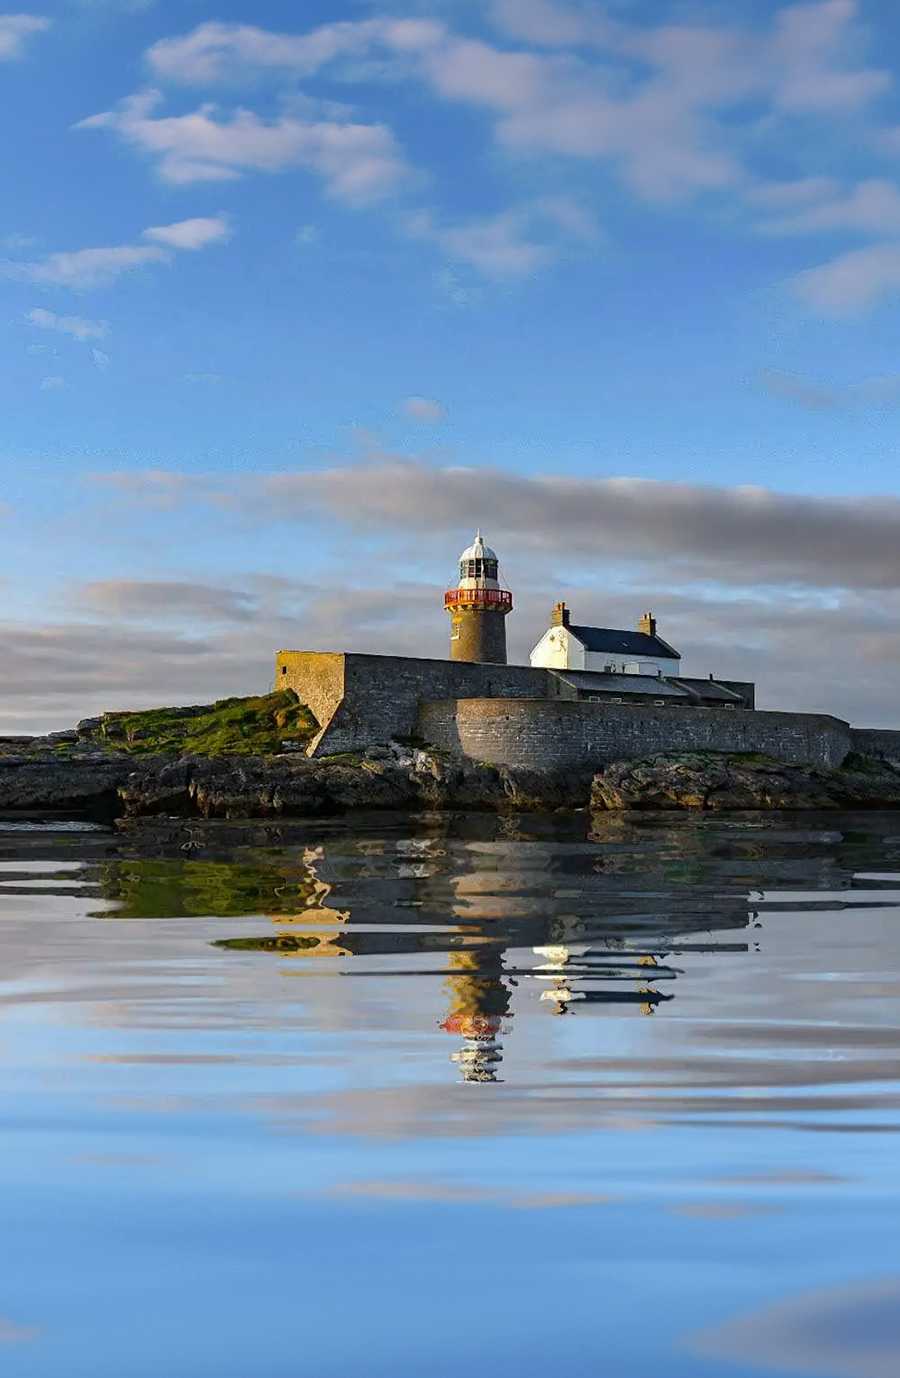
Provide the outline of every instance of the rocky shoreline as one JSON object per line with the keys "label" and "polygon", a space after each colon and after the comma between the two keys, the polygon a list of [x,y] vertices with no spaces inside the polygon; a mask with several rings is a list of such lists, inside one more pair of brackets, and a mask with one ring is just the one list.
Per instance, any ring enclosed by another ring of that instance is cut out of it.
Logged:
{"label": "rocky shoreline", "polygon": [[360,755],[313,759],[296,752],[272,755],[132,755],[70,740],[36,739],[29,743],[0,743],[0,815],[66,814],[134,827],[147,818],[281,820],[336,816],[354,810],[485,810],[514,813],[592,808],[595,812],[648,809],[729,810],[820,810],[900,807],[900,762],[854,755],[838,770],[781,764],[767,757],[703,753],[660,755],[573,772],[529,771],[465,761],[433,750],[390,744]]}

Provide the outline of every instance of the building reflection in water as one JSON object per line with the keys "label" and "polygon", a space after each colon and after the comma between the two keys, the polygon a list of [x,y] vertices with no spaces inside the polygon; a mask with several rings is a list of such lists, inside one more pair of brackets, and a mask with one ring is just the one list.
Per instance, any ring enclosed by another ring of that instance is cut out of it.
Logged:
{"label": "building reflection in water", "polygon": [[[680,972],[675,968],[662,964],[656,954],[629,952],[622,940],[606,939],[607,952],[600,954],[585,945],[575,948],[561,943],[534,948],[533,952],[544,959],[529,975],[549,983],[540,996],[541,1002],[547,1003],[555,1015],[566,1014],[575,1003],[636,1004],[642,1015],[653,1015],[658,1004],[673,998],[670,994],[661,993],[654,987],[657,981],[675,979]],[[586,980],[633,983],[633,989],[611,988],[595,989],[579,983]],[[623,952],[621,958],[615,948]]]}
{"label": "building reflection in water", "polygon": [[[709,909],[702,903],[688,912],[651,913],[629,907],[635,894],[631,875],[592,874],[589,884],[603,886],[600,894],[550,882],[535,845],[518,850],[507,837],[499,842],[467,842],[449,851],[444,838],[365,839],[356,844],[350,865],[346,851],[335,860],[321,846],[304,848],[299,868],[296,857],[279,895],[285,911],[270,914],[275,936],[220,940],[221,948],[267,950],[286,957],[349,959],[395,956],[402,959],[432,954],[446,961],[445,1008],[437,1014],[438,1027],[458,1041],[449,1058],[466,1082],[501,1081],[504,1044],[511,1030],[513,988],[520,984],[554,1015],[569,1014],[584,1005],[627,1006],[648,1017],[674,996],[665,988],[683,973],[669,959],[683,953],[746,950],[746,943],[691,941],[713,930],[746,928],[757,916],[749,909],[747,893],[716,897]],[[358,915],[354,926],[350,907],[334,903],[337,896],[350,898]],[[577,898],[582,912],[565,912]],[[615,917],[604,918],[604,909],[615,905]],[[522,960],[530,949],[536,961]]]}
{"label": "building reflection in water", "polygon": [[439,1026],[448,1033],[461,1036],[465,1042],[460,1049],[451,1054],[451,1060],[458,1065],[465,1081],[488,1082],[496,1081],[504,1050],[500,1038],[504,1018],[510,1014],[510,991],[503,979],[503,950],[495,947],[450,953],[449,961],[450,973],[443,984],[449,995],[449,1012]]}

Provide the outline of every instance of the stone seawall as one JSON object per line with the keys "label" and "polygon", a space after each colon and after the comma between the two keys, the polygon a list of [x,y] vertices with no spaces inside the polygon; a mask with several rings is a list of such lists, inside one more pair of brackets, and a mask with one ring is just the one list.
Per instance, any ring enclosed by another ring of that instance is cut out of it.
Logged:
{"label": "stone seawall", "polygon": [[823,715],[693,708],[686,709],[622,706],[588,702],[475,698],[423,703],[418,713],[417,734],[432,745],[489,764],[538,769],[601,766],[615,760],[638,759],[656,753],[698,750],[762,753],[788,763],[838,768],[855,745],[848,723]]}

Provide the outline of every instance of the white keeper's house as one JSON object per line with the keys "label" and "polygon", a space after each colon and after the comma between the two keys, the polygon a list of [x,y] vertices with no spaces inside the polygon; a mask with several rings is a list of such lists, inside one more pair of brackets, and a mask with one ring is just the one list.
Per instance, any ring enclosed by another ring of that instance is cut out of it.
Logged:
{"label": "white keeper's house", "polygon": [[551,625],[531,652],[530,660],[532,667],[561,670],[599,672],[610,674],[678,678],[681,671],[681,654],[658,635],[656,619],[649,612],[642,615],[636,631],[592,627],[572,624],[569,610],[564,603],[557,603],[553,610]]}

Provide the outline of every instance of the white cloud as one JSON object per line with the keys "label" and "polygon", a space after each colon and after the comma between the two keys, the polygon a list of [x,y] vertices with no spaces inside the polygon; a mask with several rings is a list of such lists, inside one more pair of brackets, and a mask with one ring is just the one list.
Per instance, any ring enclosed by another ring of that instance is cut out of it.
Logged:
{"label": "white cloud", "polygon": [[558,259],[571,240],[582,241],[596,238],[597,230],[591,215],[566,198],[552,198],[535,202],[490,216],[472,219],[453,225],[440,225],[429,212],[420,212],[405,221],[409,237],[435,242],[449,258],[469,265],[487,278],[508,279],[526,276]]}
{"label": "white cloud", "polygon": [[160,79],[191,85],[207,85],[224,81],[246,80],[253,71],[285,71],[297,76],[310,76],[337,58],[365,57],[374,45],[381,44],[401,53],[418,51],[441,40],[445,27],[433,21],[384,19],[326,24],[302,35],[278,33],[243,24],[204,23],[184,37],[161,40],[148,49],[147,62]]}
{"label": "white cloud", "polygon": [[63,389],[65,386],[65,381],[63,377],[59,376],[46,376],[41,380],[40,387],[40,391],[54,391]]}
{"label": "white cloud", "polygon": [[[157,242],[84,249],[53,253],[41,260],[26,262],[6,260],[0,266],[0,275],[43,285],[56,285],[82,290],[107,286],[123,274],[153,263],[169,263],[174,251],[182,250],[194,251],[230,237],[230,226],[224,216],[186,220],[166,226],[150,227],[142,232],[142,238]],[[59,329],[64,327],[50,324],[50,317],[55,321],[81,322],[79,317],[57,317],[51,312],[37,310],[28,317],[36,324]]]}
{"label": "white cloud", "polygon": [[14,60],[23,56],[26,42],[33,35],[45,31],[50,27],[51,21],[45,17],[21,14],[0,15],[0,61]]}
{"label": "white cloud", "polygon": [[682,86],[686,95],[719,97],[737,99],[755,92],[768,92],[777,108],[796,113],[838,111],[863,106],[888,88],[892,81],[887,70],[866,67],[856,60],[867,39],[859,25],[860,7],[857,0],[822,0],[786,5],[776,12],[771,29],[754,31],[732,24],[663,23],[654,29],[611,19],[593,6],[575,6],[548,0],[493,0],[492,13],[497,25],[515,37],[552,47],[592,46],[611,54],[629,54],[652,62],[665,82]]}
{"label": "white cloud", "polygon": [[772,396],[798,405],[809,411],[821,411],[832,410],[841,404],[841,393],[836,389],[805,378],[797,374],[771,368],[761,370],[758,379],[760,386]]}
{"label": "white cloud", "polygon": [[763,222],[759,228],[768,234],[789,235],[842,231],[869,233],[881,236],[900,231],[900,191],[894,182],[882,179],[870,179],[860,183],[850,191],[816,198],[810,193],[810,203],[778,218]]}
{"label": "white cloud", "polygon": [[232,233],[226,216],[221,215],[214,217],[198,217],[164,226],[151,227],[143,231],[142,237],[180,250],[195,251],[213,243],[228,239]]}
{"label": "white cloud", "polygon": [[0,274],[11,278],[43,285],[56,285],[79,289],[89,289],[108,285],[124,274],[151,263],[168,261],[169,256],[163,249],[153,246],[123,245],[52,253],[43,259],[30,262],[6,262],[0,265]]}
{"label": "white cloud", "polygon": [[818,0],[818,2],[789,5],[777,15],[769,54],[778,73],[775,91],[776,104],[788,111],[804,113],[836,112],[859,108],[885,92],[893,84],[887,70],[853,66],[852,58],[861,38],[856,27],[860,9],[858,0]]}
{"label": "white cloud", "polygon": [[808,305],[828,315],[846,315],[866,309],[900,292],[900,242],[874,245],[842,254],[823,264],[800,273],[791,281],[795,294]]}
{"label": "white cloud", "polygon": [[111,362],[108,354],[97,348],[91,348],[91,355],[92,361],[99,372],[105,372],[108,368]]}
{"label": "white cloud", "polygon": [[89,481],[97,486],[109,489],[121,497],[150,509],[169,510],[175,507],[192,492],[194,486],[187,476],[176,471],[156,469],[118,471],[88,475]]}
{"label": "white cloud", "polygon": [[352,205],[360,205],[384,197],[407,172],[391,131],[384,125],[320,119],[307,121],[288,114],[269,121],[244,108],[221,116],[214,105],[206,104],[189,114],[177,116],[154,115],[162,98],[158,91],[136,94],[113,110],[81,120],[76,129],[108,129],[143,153],[155,159],[161,178],[174,184],[187,184],[206,181],[232,180],[252,171],[274,173],[298,166],[322,176],[329,194]]}
{"label": "white cloud", "polygon": [[[354,64],[383,61],[380,75],[418,78],[444,99],[483,108],[495,119],[495,135],[501,145],[517,152],[614,161],[641,196],[669,198],[732,185],[745,175],[735,152],[735,124],[758,124],[758,109],[740,110],[748,101],[768,102],[768,113],[841,113],[867,104],[890,85],[889,73],[865,66],[861,56],[865,43],[856,0],[825,0],[782,7],[771,24],[748,28],[735,24],[661,23],[655,27],[607,18],[596,6],[558,4],[551,0],[494,0],[491,12],[496,23],[518,40],[538,45],[539,51],[513,50],[457,35],[440,21],[379,19],[327,24],[303,34],[283,34],[247,25],[203,24],[189,34],[153,45],[147,57],[158,78],[190,84],[247,81],[264,72],[308,78],[330,63],[345,62],[345,79],[354,80]],[[202,120],[210,107],[202,107],[190,120]]]}
{"label": "white cloud", "polygon": [[410,237],[430,241],[438,245],[449,257],[469,264],[486,277],[511,278],[528,275],[549,262],[556,256],[551,246],[529,237],[527,217],[514,210],[453,226],[440,227],[429,213],[423,212],[409,219],[407,226]]}
{"label": "white cloud", "polygon": [[92,320],[72,315],[60,315],[43,308],[35,308],[26,313],[25,319],[31,324],[40,328],[66,334],[80,341],[105,338],[109,333],[109,322]]}
{"label": "white cloud", "polygon": [[402,405],[403,412],[413,420],[426,424],[436,424],[446,419],[446,409],[440,401],[419,396],[412,396],[405,399]]}
{"label": "white cloud", "polygon": [[839,196],[841,189],[840,183],[834,178],[822,176],[811,176],[793,180],[762,182],[746,189],[745,196],[748,202],[776,212],[790,212]]}
{"label": "white cloud", "polygon": [[500,29],[516,38],[547,47],[564,47],[591,44],[608,45],[614,41],[617,30],[615,25],[597,9],[576,8],[555,3],[551,0],[492,0],[489,12],[494,22]]}

